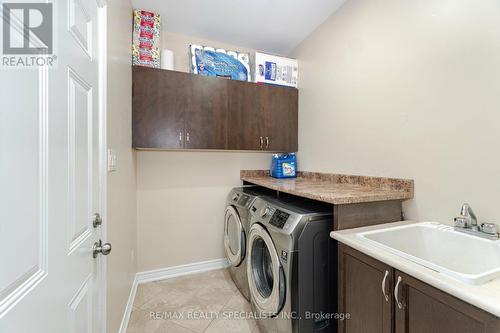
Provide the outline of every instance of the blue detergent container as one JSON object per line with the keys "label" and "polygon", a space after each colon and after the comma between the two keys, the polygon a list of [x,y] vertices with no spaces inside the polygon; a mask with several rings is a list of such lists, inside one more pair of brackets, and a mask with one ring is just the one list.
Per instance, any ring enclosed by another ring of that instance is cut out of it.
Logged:
{"label": "blue detergent container", "polygon": [[273,155],[271,164],[270,175],[275,178],[295,178],[297,175],[297,159],[295,153],[288,154],[277,154]]}

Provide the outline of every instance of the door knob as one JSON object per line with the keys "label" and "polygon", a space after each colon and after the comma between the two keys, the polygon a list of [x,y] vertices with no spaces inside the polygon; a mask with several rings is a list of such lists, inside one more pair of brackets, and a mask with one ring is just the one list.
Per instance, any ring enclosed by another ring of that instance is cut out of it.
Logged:
{"label": "door knob", "polygon": [[93,247],[93,258],[96,258],[98,254],[107,255],[111,253],[112,247],[110,243],[108,243],[102,244],[102,241],[100,239],[97,243],[96,241]]}
{"label": "door knob", "polygon": [[102,219],[99,213],[95,213],[97,214],[94,214],[93,227],[96,228],[102,224]]}

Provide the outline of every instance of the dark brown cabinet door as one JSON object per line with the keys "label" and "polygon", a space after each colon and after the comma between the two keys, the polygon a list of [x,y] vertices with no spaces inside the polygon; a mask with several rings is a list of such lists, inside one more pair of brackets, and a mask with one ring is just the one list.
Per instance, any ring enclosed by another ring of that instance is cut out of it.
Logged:
{"label": "dark brown cabinet door", "polygon": [[265,132],[265,150],[285,152],[296,152],[298,149],[298,90],[293,88],[271,86],[267,86],[261,95],[264,107],[266,131]]}
{"label": "dark brown cabinet door", "polygon": [[264,148],[264,143],[263,134],[265,125],[264,120],[264,113],[263,100],[261,96],[265,88],[260,85],[233,81],[228,90],[229,98],[228,129],[228,149],[233,150],[260,150]]}
{"label": "dark brown cabinet door", "polygon": [[187,92],[186,87],[190,87],[190,76],[183,73],[169,71],[167,75],[164,71],[156,69],[138,66],[133,66],[133,146],[136,148],[153,148],[174,149],[183,148],[183,140],[185,123],[186,97]]}
{"label": "dark brown cabinet door", "polygon": [[395,333],[443,333],[447,332],[454,333],[500,333],[500,320],[492,315],[485,312],[450,295],[440,291],[402,272],[395,271],[396,283],[399,278],[400,282],[394,292],[400,301],[400,304],[395,304]]}
{"label": "dark brown cabinet door", "polygon": [[186,87],[186,122],[185,145],[185,149],[211,149],[222,150],[227,148],[228,101],[228,81],[223,79],[208,77],[202,77],[189,74],[190,82]]}
{"label": "dark brown cabinet door", "polygon": [[339,301],[338,308],[340,313],[350,313],[350,319],[339,322],[339,332],[344,333],[392,333],[392,311],[393,299],[392,294],[393,268],[348,247],[340,244],[338,257],[339,271],[338,270]]}
{"label": "dark brown cabinet door", "polygon": [[262,150],[288,152],[297,151],[297,119],[298,115],[297,104],[298,89],[272,86],[196,75],[188,73],[133,66],[133,147],[140,149],[183,149],[232,150]]}

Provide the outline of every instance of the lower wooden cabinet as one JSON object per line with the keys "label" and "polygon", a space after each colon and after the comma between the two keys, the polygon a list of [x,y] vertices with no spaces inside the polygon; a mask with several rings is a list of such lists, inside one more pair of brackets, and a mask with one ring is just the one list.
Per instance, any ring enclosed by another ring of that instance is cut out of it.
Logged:
{"label": "lower wooden cabinet", "polygon": [[395,290],[400,298],[400,304],[395,304],[395,333],[441,333],[445,332],[456,333],[500,333],[500,319],[488,313],[424,283],[402,272],[395,270],[395,281],[400,281],[400,285]]}
{"label": "lower wooden cabinet", "polygon": [[500,333],[500,319],[488,313],[439,290],[343,244],[339,244],[339,278],[338,282],[339,294],[339,313],[350,313],[350,319],[339,322],[339,332],[346,333],[453,333]]}
{"label": "lower wooden cabinet", "polygon": [[[391,333],[393,329],[393,310],[392,293],[393,269],[389,266],[350,248],[340,244],[338,254],[338,263],[339,267],[338,272],[338,301],[339,313],[350,313],[350,320],[339,321],[339,332],[362,333]],[[385,296],[382,291],[383,287],[385,290]]]}

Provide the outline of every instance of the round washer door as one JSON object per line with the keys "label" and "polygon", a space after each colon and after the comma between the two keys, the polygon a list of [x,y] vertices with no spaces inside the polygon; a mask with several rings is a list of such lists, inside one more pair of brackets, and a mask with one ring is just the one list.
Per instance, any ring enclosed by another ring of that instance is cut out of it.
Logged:
{"label": "round washer door", "polygon": [[225,248],[226,256],[229,261],[231,265],[235,267],[240,265],[243,260],[245,256],[245,243],[246,243],[244,230],[239,215],[236,210],[233,206],[227,206],[225,213],[224,228],[224,244]]}
{"label": "round washer door", "polygon": [[284,304],[285,296],[285,282],[283,269],[281,265],[273,242],[269,234],[263,226],[259,224],[253,224],[250,230],[248,244],[247,272],[251,297],[256,308],[261,315],[272,317],[277,315],[281,310]]}

